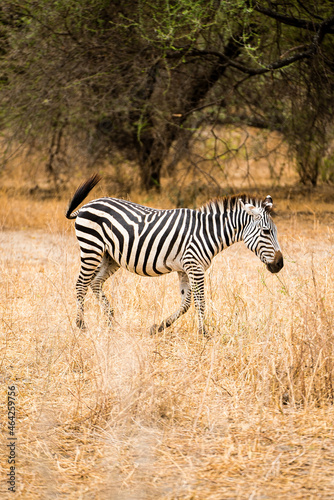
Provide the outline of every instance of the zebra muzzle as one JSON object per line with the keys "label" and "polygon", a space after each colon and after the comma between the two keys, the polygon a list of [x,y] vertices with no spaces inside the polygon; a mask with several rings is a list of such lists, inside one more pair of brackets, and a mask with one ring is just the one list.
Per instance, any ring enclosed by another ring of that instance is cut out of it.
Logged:
{"label": "zebra muzzle", "polygon": [[283,267],[284,265],[282,252],[278,251],[276,253],[275,251],[274,261],[271,263],[267,264],[267,269],[272,273],[278,273]]}

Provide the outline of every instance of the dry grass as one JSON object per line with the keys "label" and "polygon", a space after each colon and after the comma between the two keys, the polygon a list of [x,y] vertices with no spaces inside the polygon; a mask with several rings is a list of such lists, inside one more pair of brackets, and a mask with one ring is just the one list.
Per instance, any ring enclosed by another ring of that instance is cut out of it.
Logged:
{"label": "dry grass", "polygon": [[[71,222],[61,219],[65,206],[54,202],[37,203],[34,207],[27,203],[25,212],[20,204],[15,224],[2,221],[7,230],[0,234],[1,304],[1,413],[3,442],[1,466],[1,478],[8,473],[7,450],[6,390],[11,381],[17,386],[17,498],[118,499],[217,499],[332,498],[334,485],[334,437],[333,420],[334,375],[333,356],[334,302],[333,217],[291,215],[276,220],[285,260],[284,270],[278,276],[270,275],[259,261],[240,243],[216,257],[206,279],[209,326],[215,337],[209,341],[197,335],[194,308],[162,335],[150,338],[147,327],[176,308],[178,297],[176,275],[146,280],[121,270],[107,284],[106,289],[115,306],[117,325],[109,330],[91,293],[86,303],[88,330],[84,334],[75,328],[75,284],[79,262],[79,254]],[[29,224],[28,209],[37,213],[35,226],[44,230],[24,230]],[[1,498],[7,497],[3,480]],[[21,231],[10,230],[17,224]]]}
{"label": "dry grass", "polygon": [[[323,186],[306,196],[294,189],[295,177],[290,165],[282,163],[279,169],[282,182],[272,182],[270,167],[262,150],[262,160],[246,162],[239,156],[230,167],[229,186],[273,195],[279,216],[276,220],[286,265],[280,275],[270,275],[259,261],[240,243],[218,255],[206,276],[208,321],[213,337],[210,341],[198,336],[194,307],[165,333],[151,338],[148,328],[176,309],[179,300],[177,278],[173,275],[152,279],[138,277],[121,270],[105,285],[114,305],[117,323],[109,330],[91,292],[86,301],[88,331],[82,334],[75,326],[75,286],[79,265],[79,252],[71,222],[63,217],[70,192],[59,192],[58,200],[24,196],[37,184],[44,185],[38,162],[28,171],[23,161],[13,167],[13,177],[3,175],[0,197],[0,297],[1,452],[0,477],[5,479],[8,472],[7,387],[13,382],[17,388],[17,434],[16,495],[8,494],[6,482],[1,480],[0,498],[36,499],[42,498],[140,500],[304,499],[333,498],[334,482],[334,356],[334,259],[334,209],[332,188]],[[177,173],[177,180],[164,179],[163,196],[145,196],[134,191],[130,197],[135,201],[163,208],[172,207],[179,195],[173,189],[184,190],[185,201],[200,203],[207,198],[207,193],[197,189],[204,179],[193,179],[186,166]],[[114,193],[107,181],[95,189],[90,198]],[[68,188],[71,192],[83,180],[81,176]],[[222,169],[219,181],[223,184],[225,173]]]}

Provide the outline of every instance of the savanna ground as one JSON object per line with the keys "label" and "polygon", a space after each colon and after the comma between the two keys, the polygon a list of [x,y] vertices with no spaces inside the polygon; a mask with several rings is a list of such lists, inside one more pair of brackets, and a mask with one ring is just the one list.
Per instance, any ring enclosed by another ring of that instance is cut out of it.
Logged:
{"label": "savanna ground", "polygon": [[[212,337],[210,341],[197,335],[195,307],[162,334],[149,336],[149,327],[176,309],[179,300],[177,278],[174,274],[158,278],[141,278],[121,270],[104,287],[113,304],[117,321],[110,329],[90,292],[86,301],[87,332],[80,332],[75,325],[75,284],[79,267],[79,253],[72,222],[64,219],[66,200],[41,200],[2,194],[0,207],[1,331],[0,371],[1,383],[1,498],[138,499],[301,499],[334,498],[334,363],[333,359],[334,299],[334,207],[320,191],[316,202],[312,196],[287,201],[287,189],[283,188],[277,200],[276,222],[286,267],[277,275],[271,275],[259,260],[240,243],[226,250],[216,258],[206,276],[207,318]],[[16,388],[16,493],[7,492],[6,476],[8,471],[7,387],[14,384]],[[97,188],[90,198],[99,197],[102,188]],[[158,198],[150,204],[159,207]]]}

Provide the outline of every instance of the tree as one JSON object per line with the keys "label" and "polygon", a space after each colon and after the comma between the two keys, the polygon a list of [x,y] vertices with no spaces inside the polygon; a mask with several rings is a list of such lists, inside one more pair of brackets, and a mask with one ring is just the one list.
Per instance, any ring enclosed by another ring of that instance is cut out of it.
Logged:
{"label": "tree", "polygon": [[[230,118],[251,120],[256,115],[270,128],[279,129],[286,135],[299,160],[301,181],[315,183],[314,175],[305,173],[312,168],[312,162],[323,153],[314,146],[326,129],[332,110],[334,18],[330,1],[320,2],[310,1],[254,2],[247,0],[221,2],[217,0],[136,0],[132,2],[97,0],[65,0],[19,1],[5,0],[1,8],[0,22],[2,29],[1,64],[3,104],[1,118],[2,126],[11,129],[17,137],[30,141],[48,138],[49,144],[49,160],[46,165],[50,173],[57,175],[57,159],[66,160],[64,135],[85,147],[90,158],[113,154],[116,149],[139,166],[142,187],[147,190],[160,187],[161,169],[173,144],[182,144],[182,137],[189,137],[194,126],[208,119],[207,107]],[[299,113],[301,101],[308,111],[312,102],[312,121]],[[306,154],[301,134],[305,136],[310,152]]]}

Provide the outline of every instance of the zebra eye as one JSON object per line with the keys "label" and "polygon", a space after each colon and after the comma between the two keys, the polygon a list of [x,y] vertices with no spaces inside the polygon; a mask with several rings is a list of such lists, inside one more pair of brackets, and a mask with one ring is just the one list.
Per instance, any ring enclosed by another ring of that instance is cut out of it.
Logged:
{"label": "zebra eye", "polygon": [[265,227],[262,231],[264,235],[270,235],[271,233],[270,229],[266,228]]}

